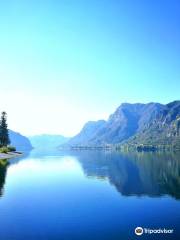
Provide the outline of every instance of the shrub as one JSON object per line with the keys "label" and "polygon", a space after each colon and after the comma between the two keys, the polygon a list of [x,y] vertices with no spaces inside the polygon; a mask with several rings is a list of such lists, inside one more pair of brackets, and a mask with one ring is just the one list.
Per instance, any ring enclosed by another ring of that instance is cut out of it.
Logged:
{"label": "shrub", "polygon": [[13,146],[9,146],[7,147],[10,152],[15,152],[16,150],[17,149]]}
{"label": "shrub", "polygon": [[9,149],[6,147],[1,147],[0,149],[0,153],[5,153],[9,152]]}

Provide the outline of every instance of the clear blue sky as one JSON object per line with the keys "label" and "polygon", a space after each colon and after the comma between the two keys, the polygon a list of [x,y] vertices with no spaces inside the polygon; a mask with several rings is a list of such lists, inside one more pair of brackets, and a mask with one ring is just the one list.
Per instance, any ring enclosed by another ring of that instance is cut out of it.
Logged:
{"label": "clear blue sky", "polygon": [[180,98],[180,1],[176,0],[122,0],[55,0],[30,0],[9,0],[0,2],[0,110],[7,110],[9,117],[9,127],[26,134],[45,133],[61,133],[67,135],[73,135],[79,131],[85,121],[108,117],[122,102],[157,102],[166,103]]}

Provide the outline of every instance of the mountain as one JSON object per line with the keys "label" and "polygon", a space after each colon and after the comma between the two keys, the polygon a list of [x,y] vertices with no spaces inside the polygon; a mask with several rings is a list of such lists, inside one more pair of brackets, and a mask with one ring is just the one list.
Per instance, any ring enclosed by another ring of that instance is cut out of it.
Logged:
{"label": "mountain", "polygon": [[89,147],[98,146],[103,146],[109,144],[120,144],[124,143],[133,144],[148,144],[152,143],[157,144],[162,139],[161,143],[171,143],[173,140],[175,144],[179,141],[179,131],[180,101],[176,101],[165,105],[158,103],[153,103],[143,104],[139,103],[135,104],[124,103],[120,105],[107,121],[102,120],[95,122],[90,122],[86,123],[80,133],[71,139],[67,142],[66,146],[91,146]]}
{"label": "mountain", "polygon": [[124,103],[119,106],[116,111],[111,115],[106,123],[96,134],[90,141],[91,142],[97,144],[115,144],[123,141],[123,140],[127,139],[133,135],[137,132],[144,128],[145,125],[154,118],[161,109],[163,109],[163,105],[156,103],[143,104],[137,103],[139,104],[132,104]]}
{"label": "mountain", "polygon": [[74,137],[70,139],[67,143],[67,144],[72,146],[75,145],[88,145],[91,140],[92,139],[96,137],[97,133],[103,129],[106,122],[107,121],[101,120],[97,121],[90,121],[86,123],[80,133]]}
{"label": "mountain", "polygon": [[179,149],[180,149],[180,101],[175,101],[173,102],[168,104],[164,106],[164,108],[159,111],[158,115],[151,121],[140,131],[127,141],[128,144],[139,144],[150,145],[148,144],[155,145],[167,145],[173,146]]}
{"label": "mountain", "polygon": [[11,130],[9,130],[9,138],[10,136],[11,145],[16,147],[16,150],[23,151],[31,150],[33,148],[28,138],[24,136],[19,133],[15,132]]}
{"label": "mountain", "polygon": [[53,135],[43,134],[41,135],[37,135],[29,137],[29,139],[31,143],[34,148],[43,149],[47,149],[45,148],[51,149],[56,148],[61,144],[63,144],[69,140],[70,139],[61,135]]}

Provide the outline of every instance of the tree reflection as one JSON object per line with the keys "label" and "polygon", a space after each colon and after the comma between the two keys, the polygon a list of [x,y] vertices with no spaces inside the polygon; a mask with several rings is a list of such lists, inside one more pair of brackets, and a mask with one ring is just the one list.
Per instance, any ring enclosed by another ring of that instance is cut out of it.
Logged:
{"label": "tree reflection", "polygon": [[6,175],[8,163],[9,162],[5,159],[2,160],[1,158],[0,163],[0,197],[2,196],[4,191],[4,187]]}

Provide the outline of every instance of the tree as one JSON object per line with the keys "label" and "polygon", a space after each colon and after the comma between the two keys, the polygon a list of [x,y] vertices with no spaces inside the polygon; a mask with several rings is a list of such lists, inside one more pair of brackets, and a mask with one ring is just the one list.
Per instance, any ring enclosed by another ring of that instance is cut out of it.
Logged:
{"label": "tree", "polygon": [[7,116],[6,112],[2,112],[0,122],[0,146],[8,146],[6,145],[10,144],[10,142],[8,130],[7,120]]}

